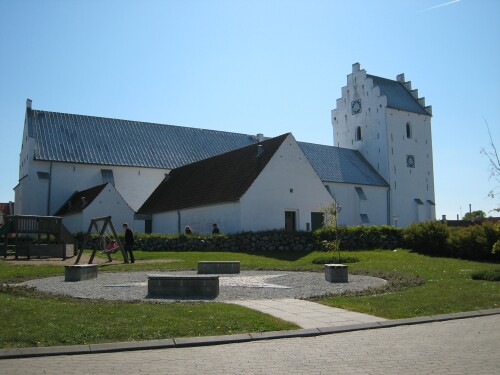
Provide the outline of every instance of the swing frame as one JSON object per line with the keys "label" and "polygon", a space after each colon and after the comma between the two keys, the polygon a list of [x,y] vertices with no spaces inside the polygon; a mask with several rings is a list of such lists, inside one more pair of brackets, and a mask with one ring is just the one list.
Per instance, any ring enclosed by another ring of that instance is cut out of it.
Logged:
{"label": "swing frame", "polygon": [[[99,245],[100,249],[94,249],[89,260],[88,264],[92,264],[92,263],[97,252],[98,251],[104,252],[107,256],[109,261],[112,262],[111,253],[106,252],[105,239],[104,235],[109,236],[106,231],[107,227],[109,226],[113,235],[122,254],[123,255],[124,263],[129,263],[128,256],[121,241],[118,236],[113,225],[111,220],[111,216],[107,216],[101,217],[92,218],[87,232],[85,236],[81,247],[78,254],[75,264],[79,264],[81,257],[83,253],[88,240],[94,228],[99,237]],[[103,227],[99,228],[99,223],[102,222],[102,226]]]}

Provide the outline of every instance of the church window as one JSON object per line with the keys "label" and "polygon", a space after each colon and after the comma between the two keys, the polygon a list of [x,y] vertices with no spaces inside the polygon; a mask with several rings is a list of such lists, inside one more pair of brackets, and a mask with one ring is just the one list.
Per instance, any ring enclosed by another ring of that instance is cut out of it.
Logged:
{"label": "church window", "polygon": [[101,169],[102,180],[103,184],[110,183],[111,183],[111,185],[115,186],[113,171],[109,169]]}
{"label": "church window", "polygon": [[355,134],[356,141],[361,141],[362,139],[361,132],[361,128],[362,127],[358,126],[356,128],[356,136]]}
{"label": "church window", "polygon": [[410,123],[408,121],[406,124],[406,137],[409,139],[413,138],[412,137],[412,127]]}
{"label": "church window", "polygon": [[37,171],[37,175],[39,179],[44,179],[48,180],[50,177],[49,173],[47,172]]}
{"label": "church window", "polygon": [[367,200],[367,198],[362,188],[360,187],[355,187],[355,190],[360,200]]}

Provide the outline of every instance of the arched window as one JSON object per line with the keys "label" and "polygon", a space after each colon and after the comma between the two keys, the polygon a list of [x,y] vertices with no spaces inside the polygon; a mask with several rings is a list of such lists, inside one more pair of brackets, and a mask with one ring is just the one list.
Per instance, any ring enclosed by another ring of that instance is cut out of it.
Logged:
{"label": "arched window", "polygon": [[356,127],[355,140],[357,141],[361,141],[362,138],[361,133],[361,127],[359,126]]}
{"label": "arched window", "polygon": [[411,139],[412,137],[412,127],[410,123],[408,121],[406,124],[406,135],[407,139]]}

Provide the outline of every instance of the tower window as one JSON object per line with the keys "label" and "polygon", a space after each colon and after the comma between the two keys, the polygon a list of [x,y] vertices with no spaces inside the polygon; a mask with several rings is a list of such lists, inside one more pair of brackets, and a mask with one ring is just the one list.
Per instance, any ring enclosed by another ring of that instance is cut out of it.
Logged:
{"label": "tower window", "polygon": [[412,127],[410,123],[408,121],[406,124],[406,135],[407,139],[411,139],[412,137]]}
{"label": "tower window", "polygon": [[360,200],[367,200],[367,198],[362,188],[360,187],[355,187],[355,190]]}
{"label": "tower window", "polygon": [[356,132],[355,139],[356,141],[360,141],[362,140],[361,131],[361,127],[359,126],[356,127]]}

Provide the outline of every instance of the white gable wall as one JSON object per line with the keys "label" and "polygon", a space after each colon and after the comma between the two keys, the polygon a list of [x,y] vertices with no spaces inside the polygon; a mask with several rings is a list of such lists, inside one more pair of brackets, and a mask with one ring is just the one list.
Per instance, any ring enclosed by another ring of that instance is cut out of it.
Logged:
{"label": "white gable wall", "polygon": [[311,212],[319,212],[333,199],[330,195],[291,134],[290,134],[280,147],[264,169],[241,199],[241,209],[242,215],[241,219],[243,231],[254,231],[274,229],[285,229],[285,211],[296,211],[296,230],[307,230],[307,223],[311,224]]}
{"label": "white gable wall", "polygon": [[87,232],[91,219],[98,217],[110,216],[116,231],[119,232],[123,222],[127,222],[132,229],[138,231],[144,231],[143,222],[137,223],[138,229],[134,221],[134,212],[127,203],[120,195],[112,185],[108,184],[92,202],[79,213],[68,215],[63,217],[63,223],[70,232],[75,233],[79,231]]}

